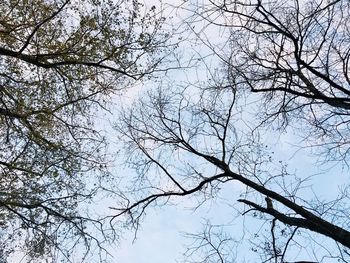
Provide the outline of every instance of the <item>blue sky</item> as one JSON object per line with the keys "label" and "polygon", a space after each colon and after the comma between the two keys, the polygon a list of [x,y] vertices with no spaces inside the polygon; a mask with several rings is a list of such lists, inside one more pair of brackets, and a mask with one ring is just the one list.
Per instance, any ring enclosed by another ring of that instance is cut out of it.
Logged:
{"label": "blue sky", "polygon": [[[268,234],[270,222],[249,216],[240,215],[249,209],[237,201],[246,188],[240,183],[231,181],[220,186],[220,191],[197,208],[201,199],[193,196],[173,199],[169,204],[157,207],[149,206],[138,230],[136,239],[133,231],[125,231],[118,244],[112,244],[105,247],[113,257],[112,262],[143,263],[177,263],[183,261],[183,255],[191,242],[185,233],[197,233],[202,231],[206,223],[223,226],[224,230],[231,235],[234,241],[240,243],[256,233]],[[301,203],[305,200],[309,200],[316,196],[324,203],[336,198],[340,188],[348,183],[348,168],[340,163],[333,163],[321,164],[318,160],[318,155],[310,148],[303,148],[302,140],[291,128],[282,133],[270,131],[265,131],[260,135],[261,142],[269,146],[267,150],[272,154],[275,164],[285,163],[289,172],[294,173],[303,179],[308,179],[304,182],[305,188],[301,188],[298,194],[299,198],[296,202]],[[183,61],[191,61],[200,65],[187,70],[171,70],[165,75],[159,74],[160,78],[155,81],[145,81],[132,88],[120,96],[115,96],[111,109],[111,113],[104,113],[97,122],[97,127],[105,132],[111,142],[110,148],[111,154],[118,156],[116,163],[111,165],[112,175],[119,179],[127,181],[136,174],[132,170],[120,165],[123,156],[119,157],[118,149],[121,145],[117,138],[117,132],[112,128],[114,120],[117,116],[121,106],[129,106],[140,97],[144,97],[145,91],[152,90],[158,85],[167,84],[189,86],[188,96],[196,97],[195,87],[191,91],[191,83],[200,86],[205,86],[209,81],[210,75],[207,70],[207,66],[214,71],[222,66],[217,57],[212,54],[212,50],[199,41],[188,42],[184,41],[180,43],[179,52],[182,56]],[[183,28],[178,28],[179,33],[185,31],[187,35],[179,34],[178,37],[198,37],[195,33],[199,33],[203,39],[214,46],[218,43],[217,50],[224,53],[228,46],[220,46],[222,39],[226,38],[228,32],[219,30],[214,26],[208,26],[202,31],[203,21],[197,23],[195,28],[188,26],[180,21],[188,15],[188,11],[180,9],[175,12],[165,13],[166,17],[172,16],[172,23],[182,23]],[[316,236],[315,240],[321,243],[321,247],[314,251],[306,237],[300,237],[300,243],[304,245],[305,249],[296,248],[290,252],[287,259],[294,260],[301,259],[320,260],[317,253],[321,254],[335,246],[332,242],[321,236]],[[246,242],[236,250],[231,250],[240,262],[259,262],[259,255],[251,252],[252,243]],[[118,206],[117,200],[111,198],[101,199],[92,209],[100,212],[115,213],[107,207]],[[245,121],[237,122],[242,134],[249,131],[247,123],[254,117],[252,113],[243,112],[241,117]],[[257,98],[253,96],[239,103],[249,112]],[[155,4],[160,11],[159,1],[147,1],[145,9]],[[187,6],[186,1],[169,1],[170,4]],[[203,165],[200,169],[208,169],[206,176],[212,175],[213,171]],[[12,262],[20,262],[22,257],[16,254]],[[187,156],[177,159],[178,163],[185,162]],[[122,184],[118,185],[119,181],[115,180],[114,183],[122,189]],[[263,200],[260,196],[256,195],[257,200]],[[322,262],[332,262],[330,258]],[[294,181],[287,181],[291,184],[298,183]],[[167,8],[165,12],[170,12],[171,8]],[[297,129],[304,129],[296,124]],[[210,148],[212,142],[207,142]]]}
{"label": "blue sky", "polygon": [[[115,262],[142,263],[161,263],[165,262],[170,263],[182,262],[182,255],[186,250],[186,245],[191,241],[185,237],[184,233],[189,232],[195,233],[201,231],[207,219],[214,224],[232,224],[227,228],[238,241],[245,231],[253,233],[260,227],[262,221],[255,221],[249,217],[237,217],[235,221],[232,221],[234,210],[228,207],[234,204],[236,208],[243,208],[235,201],[240,197],[236,194],[242,189],[242,185],[234,183],[223,187],[218,198],[207,202],[197,210],[190,209],[194,204],[188,200],[179,200],[179,204],[155,209],[149,208],[137,235],[137,239],[133,242],[133,233],[126,234],[125,239],[121,241],[120,247],[116,248],[113,252]],[[262,139],[269,146],[274,153],[273,157],[277,161],[281,160],[288,165],[288,169],[302,178],[313,176],[305,182],[305,186],[311,186],[300,191],[300,197],[308,199],[316,192],[322,199],[329,200],[336,197],[341,186],[347,183],[347,169],[342,169],[342,163],[317,165],[317,155],[311,153],[311,148],[299,149],[301,138],[289,130],[279,136],[272,132],[263,134]],[[168,77],[177,81],[184,80],[197,80],[206,81],[207,77],[205,70],[196,68],[195,72],[188,71],[187,75],[182,72],[173,71]],[[251,252],[249,245],[244,245],[241,250],[235,252],[238,258],[247,262],[259,262],[259,256]],[[316,260],[318,255],[313,255],[306,251],[301,251],[296,248],[288,258],[292,260],[305,259]],[[223,33],[209,27],[204,34],[212,41],[221,39]],[[195,49],[200,55],[208,54],[209,50],[202,46]],[[326,245],[334,246],[326,238],[318,236],[319,240]],[[334,262],[333,259],[324,259],[324,262]],[[215,60],[209,60],[210,65],[215,65]],[[132,96],[137,96],[137,92],[132,92]],[[180,16],[186,13],[179,13],[175,14]],[[333,168],[327,172],[328,167]],[[325,252],[320,250],[320,254]]]}

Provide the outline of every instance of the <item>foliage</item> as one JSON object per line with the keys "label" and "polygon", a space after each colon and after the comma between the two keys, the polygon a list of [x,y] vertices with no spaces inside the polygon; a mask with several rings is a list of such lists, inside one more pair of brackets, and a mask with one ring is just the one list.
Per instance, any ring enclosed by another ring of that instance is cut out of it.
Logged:
{"label": "foliage", "polygon": [[[237,251],[248,246],[264,262],[289,262],[296,259],[295,249],[300,259],[320,262],[330,258],[350,262],[349,185],[340,186],[332,200],[314,189],[311,184],[319,181],[330,186],[334,179],[328,174],[341,172],[335,165],[324,175],[313,175],[303,170],[303,164],[292,168],[275,153],[273,142],[291,134],[302,137],[302,142],[296,142],[300,148],[311,146],[310,154],[322,157],[323,164],[337,160],[347,169],[349,146],[348,140],[350,39],[349,34],[350,2],[345,0],[289,1],[183,1],[174,10],[189,15],[166,33],[162,28],[165,22],[161,9],[146,6],[134,0],[113,1],[35,0],[5,0],[0,5],[0,189],[1,258],[24,251],[27,260],[87,261],[96,248],[102,256],[104,242],[115,240],[119,233],[118,224],[137,229],[148,208],[176,202],[180,199],[191,200],[196,208],[221,196],[223,187],[231,190],[229,197],[233,221],[246,220],[249,224],[240,230],[245,233],[241,238],[231,237],[225,227],[207,224],[203,232],[188,235],[194,241],[185,254],[187,261],[204,262],[230,262],[240,259]],[[107,149],[110,145],[100,117],[120,92],[158,73],[164,72],[157,88],[151,87],[131,104],[120,106],[120,117],[115,123],[116,138],[125,144],[121,154],[127,166],[135,171],[135,178],[124,172],[111,176],[108,166],[113,162]],[[107,215],[99,215],[96,198],[111,194],[114,203]],[[175,75],[169,74],[169,69],[179,69]],[[183,52],[174,49],[182,43]],[[169,55],[178,60],[169,62]]]}
{"label": "foliage", "polygon": [[[68,260],[74,247],[83,242],[88,253],[92,242],[96,242],[99,247],[107,238],[114,238],[103,231],[102,221],[85,211],[96,194],[104,187],[108,176],[104,133],[94,123],[101,110],[107,110],[108,104],[112,97],[156,70],[166,51],[164,43],[168,37],[160,31],[164,20],[160,12],[154,9],[148,10],[138,1],[98,1],[92,0],[78,1],[62,0],[58,1],[38,0],[6,0],[0,2],[0,208],[1,238],[7,245],[7,250],[21,251],[36,259],[41,256],[50,256],[54,258],[61,252]],[[89,224],[100,231],[101,238],[97,240]]]}

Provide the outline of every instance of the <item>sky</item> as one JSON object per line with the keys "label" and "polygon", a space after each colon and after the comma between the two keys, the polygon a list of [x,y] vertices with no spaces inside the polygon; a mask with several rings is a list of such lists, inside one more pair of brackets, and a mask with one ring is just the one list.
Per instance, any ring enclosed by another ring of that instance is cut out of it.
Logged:
{"label": "sky", "polygon": [[[206,203],[198,209],[192,209],[193,203],[182,200],[177,205],[158,208],[148,210],[135,239],[133,233],[126,234],[119,247],[113,249],[113,262],[144,263],[150,262],[155,263],[174,263],[183,262],[183,254],[191,242],[185,233],[194,233],[202,231],[208,219],[213,224],[220,224],[229,225],[229,229],[237,240],[243,237],[243,228],[250,224],[247,231],[255,229],[254,222],[242,217],[232,222],[232,210],[227,207],[240,197],[236,194],[243,188],[238,184],[224,185],[220,192],[219,197]],[[320,165],[316,165],[318,156],[311,153],[311,149],[299,149],[301,139],[290,130],[278,136],[272,132],[264,137],[265,143],[269,145],[274,153],[274,158],[287,163],[289,168],[302,177],[313,176],[305,184],[312,187],[301,190],[301,197],[308,198],[315,192],[321,194],[322,198],[330,200],[336,197],[339,187],[347,183],[347,169],[343,169],[341,164]],[[248,262],[260,262],[258,256],[252,253],[247,245],[239,251],[234,251],[239,259]],[[318,255],[310,255],[295,248],[295,254],[289,257],[294,260],[313,259]],[[222,32],[217,31],[217,29],[208,27],[205,33],[208,39],[220,41]],[[178,80],[191,80],[191,72],[184,77],[183,72],[170,72],[168,77]],[[194,76],[205,81],[207,77],[205,72],[197,69]],[[172,13],[175,19],[186,17],[186,11]],[[196,47],[200,54],[205,54],[209,51],[204,47]],[[134,90],[130,94],[130,100],[139,93]],[[335,260],[325,258],[322,262],[336,262]],[[320,241],[326,245],[328,241],[321,236]],[[325,172],[331,167],[330,172]]]}
{"label": "sky", "polygon": [[[174,205],[168,205],[161,207],[148,209],[135,238],[133,231],[126,232],[120,242],[107,248],[113,256],[112,262],[119,263],[175,263],[182,262],[184,253],[192,241],[186,237],[186,233],[196,233],[202,231],[208,219],[212,224],[224,224],[236,240],[240,240],[244,235],[244,227],[247,227],[246,231],[254,232],[258,225],[254,225],[255,221],[251,219],[245,219],[243,216],[232,222],[232,214],[236,212],[234,208],[238,206],[231,207],[239,197],[238,193],[242,190],[243,186],[237,183],[224,184],[217,197],[206,202],[195,210],[195,200],[184,198],[177,199]],[[277,137],[273,132],[265,134],[264,143],[270,145],[276,159],[287,163],[290,169],[303,176],[316,175],[306,183],[312,188],[304,189],[301,194],[306,198],[310,197],[313,191],[320,193],[325,200],[335,198],[339,188],[347,182],[347,169],[342,169],[340,163],[327,172],[327,165],[315,165],[317,157],[311,154],[310,149],[300,149],[297,144],[301,139],[290,131],[288,131]],[[188,81],[206,80],[207,76],[204,70],[196,68],[186,74],[181,71],[171,71],[167,74],[167,78],[176,80],[177,82]],[[151,89],[153,84],[149,83],[146,87],[135,87],[122,96],[122,100],[127,105],[143,93],[138,89]],[[239,251],[234,251],[240,259],[244,259],[248,262],[259,262],[258,258],[246,246]],[[205,32],[208,39],[221,41],[222,33],[213,28],[208,27]],[[172,16],[175,21],[187,16],[187,11],[179,10],[166,15]],[[209,50],[202,46],[195,49],[199,55],[208,54]],[[305,254],[296,251],[294,259],[304,259]],[[113,130],[107,127],[110,123],[106,120],[104,129],[109,130],[113,139]],[[116,173],[131,172],[120,167],[115,169]],[[147,1],[146,5],[159,5],[158,1]],[[331,259],[326,259],[322,262],[336,262]],[[170,4],[175,4],[175,1],[168,0]],[[184,50],[190,47],[186,46],[180,47]],[[108,203],[113,204],[113,200],[108,200]],[[213,65],[217,61],[210,61]]]}
{"label": "sky", "polygon": [[[230,202],[236,203],[238,197],[235,193],[239,192],[241,186],[235,185],[225,185],[220,194],[220,198],[207,203],[195,211],[192,209],[190,204],[186,205],[183,204],[186,200],[175,206],[168,206],[156,209],[149,209],[146,216],[141,225],[135,241],[132,233],[127,234],[121,242],[120,246],[115,248],[112,253],[113,257],[113,262],[142,263],[161,263],[165,262],[170,263],[174,263],[183,262],[185,252],[191,241],[184,233],[197,233],[202,231],[208,219],[213,224],[225,224],[230,225],[229,229],[230,233],[234,238],[239,239],[243,237],[242,228],[246,227],[250,219],[244,220],[243,216],[232,221],[232,213],[235,212],[226,205]],[[284,158],[280,158],[288,161],[289,165],[294,168],[300,174],[305,174],[309,175],[318,173],[321,170],[315,168],[314,163],[307,151],[299,151],[293,158],[294,151],[288,142],[289,138],[281,138],[276,149],[276,155]],[[336,197],[339,187],[347,183],[346,177],[347,173],[339,167],[338,169],[333,169],[331,174],[325,173],[315,177],[306,185],[311,185],[314,191],[322,194],[322,198],[331,200]],[[243,246],[238,252],[236,251],[238,259],[245,259],[245,262],[260,262],[259,256],[251,252],[249,246]],[[294,258],[289,259],[299,260],[312,259],[313,255],[303,253],[296,249]],[[335,259],[324,259],[322,262],[328,263],[337,262]],[[327,244],[327,239],[320,236],[319,240]],[[304,195],[306,198],[311,195],[307,190]],[[329,180],[329,176],[333,176],[333,180]],[[257,224],[262,223],[258,221]]]}

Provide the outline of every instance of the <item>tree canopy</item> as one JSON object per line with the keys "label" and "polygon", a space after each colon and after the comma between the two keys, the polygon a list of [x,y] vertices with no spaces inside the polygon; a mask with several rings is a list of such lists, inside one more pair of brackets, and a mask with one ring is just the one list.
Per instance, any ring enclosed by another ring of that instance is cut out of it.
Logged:
{"label": "tree canopy", "polygon": [[[0,4],[0,191],[1,257],[20,250],[30,258],[83,262],[96,247],[108,254],[103,242],[117,239],[120,226],[137,230],[148,210],[154,207],[177,203],[185,198],[193,201],[194,208],[223,195],[222,188],[230,189],[228,210],[233,214],[228,220],[249,223],[241,225],[242,238],[237,238],[223,227],[207,224],[202,232],[187,234],[194,241],[185,254],[185,262],[230,262],[250,260],[249,256],[234,254],[238,247],[248,248],[262,262],[325,262],[330,258],[343,262],[350,262],[349,185],[340,185],[340,170],[348,171],[350,80],[349,72],[350,50],[350,2],[345,0],[289,1],[185,1],[167,6],[177,18],[173,20],[163,18],[164,6],[148,6],[135,1],[47,1],[7,1]],[[109,134],[100,121],[101,111],[107,111],[119,93],[153,77],[157,77],[137,95],[114,108],[108,121],[113,122],[114,132]],[[288,162],[303,150],[313,157],[315,169],[311,175],[301,163],[294,168]],[[289,146],[286,159],[274,152],[288,135],[298,150],[292,153]],[[109,196],[108,214],[99,215],[97,210],[105,196]],[[312,187],[316,182],[338,192],[329,195]],[[125,165],[113,170],[114,158]],[[119,148],[111,153],[111,146]]]}
{"label": "tree canopy", "polygon": [[49,1],[45,0],[25,1],[6,0],[0,3],[0,175],[1,237],[2,243],[6,243],[5,254],[20,248],[33,257],[52,255],[52,246],[60,249],[63,254],[69,258],[69,251],[78,243],[84,243],[88,249],[93,240],[97,247],[108,235],[103,233],[101,240],[97,240],[87,227],[92,224],[103,232],[102,221],[84,212],[88,204],[103,186],[108,177],[105,135],[101,128],[94,124],[100,110],[107,110],[109,101],[117,94],[121,92],[137,81],[157,70],[157,66],[165,56],[167,36],[161,32],[163,17],[154,9],[145,10],[142,4],[136,1]]}

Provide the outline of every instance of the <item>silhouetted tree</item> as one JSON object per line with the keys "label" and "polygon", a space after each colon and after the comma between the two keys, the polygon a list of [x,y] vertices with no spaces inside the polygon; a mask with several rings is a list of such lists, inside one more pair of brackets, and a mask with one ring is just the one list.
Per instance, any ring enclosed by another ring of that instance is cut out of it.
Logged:
{"label": "silhouetted tree", "polygon": [[[242,186],[235,208],[246,217],[250,215],[257,221],[261,220],[263,227],[250,237],[253,243],[252,250],[259,253],[263,262],[292,262],[293,250],[307,251],[316,249],[311,261],[321,261],[325,258],[335,258],[343,262],[349,262],[350,237],[348,185],[340,188],[336,200],[324,201],[321,193],[302,194],[310,174],[294,175],[283,162],[278,161],[264,141],[264,136],[275,136],[289,130],[295,132],[304,137],[304,145],[313,146],[317,154],[324,152],[324,161],[339,160],[346,163],[348,159],[350,84],[349,78],[350,38],[349,24],[350,1],[258,1],[217,1],[183,4],[179,7],[192,13],[187,22],[197,41],[205,45],[220,62],[220,69],[214,70],[202,55],[198,60],[210,78],[185,85],[178,82],[149,93],[123,112],[116,128],[121,134],[126,146],[127,163],[136,170],[138,176],[130,190],[134,192],[133,197],[125,195],[125,205],[118,208],[113,220],[122,215],[129,215],[136,228],[146,209],[152,206],[162,205],[181,197],[198,199],[203,201],[218,196],[223,185]],[[201,262],[231,262],[229,257],[222,257],[221,243],[228,238],[213,242],[210,229],[193,238],[200,241],[191,253],[209,247]],[[209,35],[210,30],[220,32],[222,41]],[[326,241],[317,241],[320,236],[327,237]],[[272,128],[275,132],[267,132]]]}

